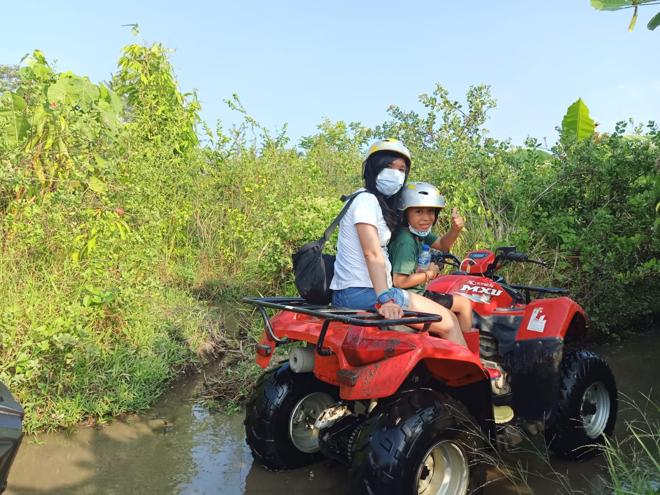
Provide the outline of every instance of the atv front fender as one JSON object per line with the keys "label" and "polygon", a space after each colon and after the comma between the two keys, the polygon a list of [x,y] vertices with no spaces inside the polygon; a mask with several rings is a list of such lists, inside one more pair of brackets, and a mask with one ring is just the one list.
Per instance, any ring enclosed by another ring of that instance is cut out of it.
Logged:
{"label": "atv front fender", "polygon": [[[570,330],[579,330],[583,334],[586,321],[586,315],[583,309],[574,301],[568,297],[559,297],[557,298],[535,300],[526,307],[524,315],[516,337],[516,341],[533,340],[553,338],[565,339]],[[582,329],[573,328],[577,326]]]}

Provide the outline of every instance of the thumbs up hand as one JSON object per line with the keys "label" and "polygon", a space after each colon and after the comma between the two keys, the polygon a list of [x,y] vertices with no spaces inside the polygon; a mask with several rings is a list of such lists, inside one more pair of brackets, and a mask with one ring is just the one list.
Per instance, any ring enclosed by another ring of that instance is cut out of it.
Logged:
{"label": "thumbs up hand", "polygon": [[453,207],[451,215],[451,229],[456,232],[462,231],[465,225],[464,219],[458,212],[457,207]]}

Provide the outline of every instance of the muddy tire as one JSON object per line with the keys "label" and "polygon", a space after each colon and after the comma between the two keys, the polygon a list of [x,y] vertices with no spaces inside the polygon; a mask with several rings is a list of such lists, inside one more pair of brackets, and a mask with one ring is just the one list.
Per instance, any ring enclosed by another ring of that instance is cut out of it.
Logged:
{"label": "muddy tire", "polygon": [[428,390],[403,393],[376,415],[368,420],[361,430],[355,443],[351,473],[352,493],[365,494],[436,495],[457,495],[480,494],[486,481],[486,467],[480,460],[486,442],[477,424],[462,404],[447,395]]}
{"label": "muddy tire", "polygon": [[256,384],[246,408],[245,426],[246,430],[246,441],[256,461],[271,470],[280,470],[296,468],[312,463],[322,457],[318,447],[318,431],[312,425],[322,410],[336,402],[337,398],[337,389],[316,379],[312,373],[293,374],[287,363],[262,375]]}
{"label": "muddy tire", "polygon": [[554,412],[553,424],[545,430],[546,440],[550,449],[559,456],[570,459],[584,459],[592,457],[600,451],[600,447],[604,442],[605,435],[611,435],[614,428],[617,411],[617,390],[613,374],[606,362],[595,353],[583,349],[567,353],[564,357],[561,366],[559,402]]}

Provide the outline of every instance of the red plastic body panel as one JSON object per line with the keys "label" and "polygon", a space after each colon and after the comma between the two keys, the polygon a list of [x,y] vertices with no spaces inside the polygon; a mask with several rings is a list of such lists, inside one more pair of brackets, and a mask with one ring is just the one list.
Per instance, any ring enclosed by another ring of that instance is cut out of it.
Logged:
{"label": "red plastic body panel", "polygon": [[468,254],[461,264],[461,269],[471,274],[481,274],[485,273],[490,265],[494,263],[496,256],[494,252],[487,250],[482,250],[480,251],[473,251]]}
{"label": "red plastic body panel", "polygon": [[542,299],[532,301],[525,309],[525,315],[517,333],[516,340],[520,341],[525,340],[544,338],[559,338],[564,339],[575,314],[579,313],[586,319],[584,311],[580,306],[568,297],[560,297],[556,298]]}
{"label": "red plastic body panel", "polygon": [[480,353],[480,347],[479,330],[473,329],[475,331],[468,332],[464,332],[463,335],[466,341],[467,346],[470,351],[478,357]]}
{"label": "red plastic body panel", "polygon": [[465,275],[446,275],[438,277],[427,286],[427,290],[431,291],[462,295],[471,300],[475,309],[479,314],[487,314],[492,312],[499,308],[508,308],[519,307],[523,309],[524,305],[520,305],[512,306],[513,300],[509,294],[497,283],[489,278],[485,277]]}
{"label": "red plastic body panel", "polygon": [[514,303],[513,299],[498,283],[487,277],[464,275],[444,275],[431,282],[427,289],[431,291],[458,294],[466,297],[472,301],[473,309],[480,315],[486,317],[490,315],[524,315],[515,340],[525,340],[543,338],[564,338],[575,314],[579,313],[586,319],[586,315],[583,309],[574,301],[568,297],[560,297],[534,300],[528,305]]}
{"label": "red plastic body panel", "polygon": [[[329,326],[324,341],[324,347],[332,350],[331,356],[321,356],[316,353],[314,373],[322,381],[340,386],[340,397],[345,400],[375,399],[390,396],[395,392],[419,362],[423,362],[434,377],[453,387],[474,383],[487,377],[478,356],[469,350],[446,340],[431,336],[427,332],[409,333],[380,329],[376,327],[360,327],[333,321]],[[321,330],[323,319],[298,313],[284,311],[275,315],[270,322],[277,336],[316,345]],[[410,351],[361,366],[352,366],[342,351],[342,344],[359,346],[362,339],[383,341],[382,346],[394,348],[401,340],[410,347]],[[273,353],[269,356],[256,355],[259,366],[266,367]],[[270,345],[273,350],[274,345],[265,334],[260,343]]]}

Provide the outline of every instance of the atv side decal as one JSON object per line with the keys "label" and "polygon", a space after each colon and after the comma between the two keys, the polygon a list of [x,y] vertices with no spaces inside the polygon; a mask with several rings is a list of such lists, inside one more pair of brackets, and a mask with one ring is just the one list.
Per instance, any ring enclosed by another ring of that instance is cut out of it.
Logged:
{"label": "atv side decal", "polygon": [[545,315],[543,313],[543,308],[535,308],[532,312],[530,320],[527,326],[528,330],[542,333],[544,331],[546,323]]}
{"label": "atv side decal", "polygon": [[492,287],[480,286],[469,284],[465,284],[461,287],[460,292],[476,294],[483,294],[493,296],[499,296],[504,291],[496,289]]}

